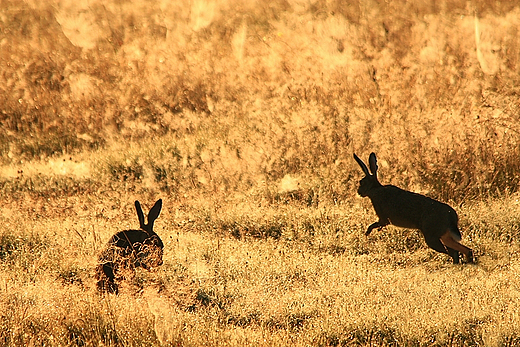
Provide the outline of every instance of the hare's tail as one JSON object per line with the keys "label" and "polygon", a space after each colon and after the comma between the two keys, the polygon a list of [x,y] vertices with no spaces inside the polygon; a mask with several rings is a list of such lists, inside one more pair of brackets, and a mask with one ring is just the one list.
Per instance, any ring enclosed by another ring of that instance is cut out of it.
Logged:
{"label": "hare's tail", "polygon": [[461,239],[462,237],[459,229],[458,226],[457,226],[449,228],[449,232],[450,234],[453,239],[454,240],[458,242],[462,240]]}

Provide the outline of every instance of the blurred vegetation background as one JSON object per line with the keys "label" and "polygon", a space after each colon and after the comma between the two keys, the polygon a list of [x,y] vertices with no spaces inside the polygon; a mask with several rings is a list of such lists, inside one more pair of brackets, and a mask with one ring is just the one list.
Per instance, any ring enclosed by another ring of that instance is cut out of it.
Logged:
{"label": "blurred vegetation background", "polygon": [[446,200],[462,201],[480,196],[496,195],[518,190],[520,182],[519,138],[520,124],[520,10],[515,1],[334,1],[287,1],[196,0],[164,1],[2,1],[0,21],[0,161],[4,168],[1,185],[13,191],[27,188],[26,176],[20,175],[24,163],[64,157],[87,163],[89,172],[58,179],[43,171],[40,180],[92,180],[96,182],[147,181],[149,185],[177,194],[248,194],[270,199],[298,198],[309,203],[332,202],[352,196],[360,173],[352,159],[353,151],[365,159],[372,150],[377,153],[381,163],[382,182],[396,184]]}

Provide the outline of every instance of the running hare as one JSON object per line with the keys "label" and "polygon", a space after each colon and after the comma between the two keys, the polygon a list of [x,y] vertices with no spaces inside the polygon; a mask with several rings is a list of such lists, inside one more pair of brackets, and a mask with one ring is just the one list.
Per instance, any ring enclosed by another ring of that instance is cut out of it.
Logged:
{"label": "running hare", "polygon": [[164,244],[157,234],[153,230],[153,226],[160,213],[162,206],[162,201],[160,198],[152,208],[148,215],[148,224],[145,224],[145,218],[139,201],[135,201],[135,206],[139,221],[140,226],[140,230],[127,230],[121,231],[112,236],[108,242],[108,247],[99,255],[99,264],[96,269],[97,284],[98,290],[118,294],[118,287],[116,280],[121,278],[118,270],[128,269],[132,270],[137,267],[141,267],[147,269],[157,266],[162,265],[162,257]]}
{"label": "running hare", "polygon": [[376,155],[372,152],[369,157],[370,172],[364,162],[354,153],[354,157],[365,174],[364,178],[360,180],[358,194],[363,197],[369,197],[372,203],[379,220],[369,226],[366,232],[367,237],[375,227],[379,229],[389,224],[400,227],[418,229],[422,232],[428,246],[438,252],[448,254],[453,260],[454,265],[459,263],[459,252],[463,253],[468,263],[474,263],[473,250],[459,243],[461,236],[458,226],[458,217],[454,209],[447,205],[431,198],[415,193],[407,191],[391,185],[383,185],[378,181],[377,174],[378,169]]}

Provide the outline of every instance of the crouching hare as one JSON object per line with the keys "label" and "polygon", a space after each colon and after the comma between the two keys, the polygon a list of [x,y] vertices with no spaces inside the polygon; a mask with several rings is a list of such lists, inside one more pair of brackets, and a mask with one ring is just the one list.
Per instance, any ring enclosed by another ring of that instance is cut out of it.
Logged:
{"label": "crouching hare", "polygon": [[468,263],[474,263],[473,251],[460,243],[461,235],[458,226],[458,217],[456,211],[448,205],[428,197],[401,189],[392,185],[383,185],[378,181],[377,174],[378,169],[376,155],[372,152],[369,157],[370,172],[364,162],[354,153],[354,157],[366,176],[361,180],[357,193],[363,197],[369,197],[371,201],[379,220],[369,226],[366,232],[367,237],[375,227],[379,229],[390,224],[400,227],[420,230],[423,235],[428,246],[438,252],[448,254],[453,260],[454,265],[459,263],[459,252],[464,254]]}
{"label": "crouching hare", "polygon": [[122,278],[121,271],[126,269],[132,271],[137,267],[141,267],[147,269],[162,265],[162,260],[164,244],[160,238],[153,230],[153,226],[160,213],[162,206],[162,201],[160,198],[151,209],[147,219],[148,223],[145,225],[145,217],[139,201],[135,201],[135,206],[140,225],[140,229],[136,230],[126,230],[118,232],[109,239],[107,247],[99,256],[99,263],[96,269],[97,286],[100,291],[118,294],[118,286],[117,281]]}

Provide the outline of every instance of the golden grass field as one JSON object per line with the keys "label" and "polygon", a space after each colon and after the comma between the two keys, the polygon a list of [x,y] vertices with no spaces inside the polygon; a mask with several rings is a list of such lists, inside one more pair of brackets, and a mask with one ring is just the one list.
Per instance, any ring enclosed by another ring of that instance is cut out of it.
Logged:
{"label": "golden grass field", "polygon": [[[371,0],[294,1],[195,0],[163,1],[12,1],[0,2],[0,346],[520,346],[520,8],[516,1],[390,1]],[[369,200],[355,194],[362,174],[351,153],[366,159],[372,150],[378,154],[381,181],[446,201],[458,211],[464,244],[474,249],[478,264],[453,265],[448,257],[429,250],[419,232],[390,226],[365,237],[366,227],[377,219]],[[146,211],[161,197],[165,204],[154,228],[164,242],[164,265],[152,271],[137,269],[122,282],[119,296],[96,291],[95,269],[98,255],[114,232],[139,226],[132,203],[140,199]]]}

